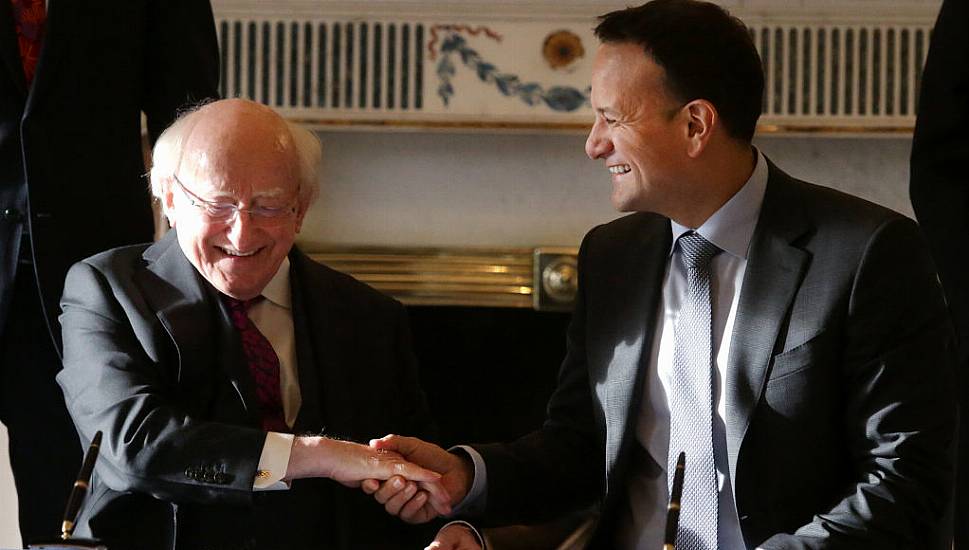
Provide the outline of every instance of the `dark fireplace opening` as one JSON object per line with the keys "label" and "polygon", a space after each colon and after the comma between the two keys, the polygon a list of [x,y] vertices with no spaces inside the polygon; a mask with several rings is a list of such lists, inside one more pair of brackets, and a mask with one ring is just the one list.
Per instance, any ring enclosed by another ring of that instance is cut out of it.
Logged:
{"label": "dark fireplace opening", "polygon": [[516,438],[539,427],[544,419],[546,404],[556,384],[558,370],[565,353],[566,330],[571,313],[542,311],[521,308],[430,306],[408,306],[415,350],[420,364],[421,381],[432,413],[438,424],[441,444],[445,446],[461,443],[504,441]]}

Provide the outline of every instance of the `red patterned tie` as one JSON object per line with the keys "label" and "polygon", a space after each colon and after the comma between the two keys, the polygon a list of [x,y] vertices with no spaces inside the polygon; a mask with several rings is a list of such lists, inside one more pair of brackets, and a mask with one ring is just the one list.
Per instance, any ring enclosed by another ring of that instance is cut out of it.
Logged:
{"label": "red patterned tie", "polygon": [[263,430],[288,433],[289,429],[285,422],[280,385],[280,365],[278,357],[267,338],[262,334],[248,316],[248,310],[251,305],[263,298],[261,296],[245,301],[223,296],[224,301],[228,308],[232,322],[239,332],[243,350],[247,360],[250,372],[255,383],[258,403],[260,408]]}
{"label": "red patterned tie", "polygon": [[41,50],[45,18],[46,20],[45,0],[11,0],[18,39],[18,43],[25,74],[28,87],[33,79]]}

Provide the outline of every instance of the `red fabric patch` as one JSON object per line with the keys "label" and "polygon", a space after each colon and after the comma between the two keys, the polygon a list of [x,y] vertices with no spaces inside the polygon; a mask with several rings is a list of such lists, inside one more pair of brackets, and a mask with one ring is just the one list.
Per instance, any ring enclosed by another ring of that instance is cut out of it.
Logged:
{"label": "red fabric patch", "polygon": [[21,58],[28,87],[32,83],[41,51],[46,13],[44,0],[11,0]]}

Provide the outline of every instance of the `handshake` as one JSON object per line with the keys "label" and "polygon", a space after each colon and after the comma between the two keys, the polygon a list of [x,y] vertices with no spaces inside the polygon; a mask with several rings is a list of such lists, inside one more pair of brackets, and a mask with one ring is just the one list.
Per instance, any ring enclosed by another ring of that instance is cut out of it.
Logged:
{"label": "handshake", "polygon": [[[287,480],[309,477],[328,477],[348,487],[358,487],[375,498],[389,513],[408,523],[424,523],[441,516],[450,514],[453,507],[462,501],[468,493],[474,480],[474,468],[470,458],[453,454],[435,445],[416,438],[392,435],[372,440],[369,446],[319,437],[299,437],[294,441],[286,476]],[[443,527],[426,550],[480,550],[479,538],[465,524],[455,523]]]}

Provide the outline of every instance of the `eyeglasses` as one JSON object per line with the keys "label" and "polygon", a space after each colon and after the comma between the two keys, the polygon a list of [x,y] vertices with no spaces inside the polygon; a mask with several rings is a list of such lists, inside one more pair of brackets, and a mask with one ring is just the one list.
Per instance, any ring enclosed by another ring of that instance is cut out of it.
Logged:
{"label": "eyeglasses", "polygon": [[[295,203],[284,207],[266,206],[255,206],[248,208],[240,208],[237,204],[226,202],[216,202],[203,199],[188,189],[180,180],[175,173],[171,175],[191,205],[199,209],[205,217],[211,221],[227,223],[234,219],[241,212],[248,213],[252,221],[268,225],[273,225],[282,223],[297,213],[297,207]],[[297,186],[297,197],[300,191]]]}

